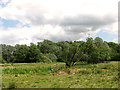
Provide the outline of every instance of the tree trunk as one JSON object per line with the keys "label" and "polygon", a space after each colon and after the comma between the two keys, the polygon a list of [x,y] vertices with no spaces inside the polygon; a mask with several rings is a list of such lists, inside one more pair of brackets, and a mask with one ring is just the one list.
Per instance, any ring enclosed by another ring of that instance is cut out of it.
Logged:
{"label": "tree trunk", "polygon": [[82,55],[79,60],[74,63],[73,66],[75,65],[82,59],[83,55]]}

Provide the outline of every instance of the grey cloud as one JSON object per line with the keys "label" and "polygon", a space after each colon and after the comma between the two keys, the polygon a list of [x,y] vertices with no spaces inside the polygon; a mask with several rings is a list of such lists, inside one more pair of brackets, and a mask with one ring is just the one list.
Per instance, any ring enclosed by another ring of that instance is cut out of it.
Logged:
{"label": "grey cloud", "polygon": [[64,29],[66,34],[71,34],[84,33],[90,31],[88,30],[94,31],[98,29],[99,28],[101,28],[107,25],[111,25],[112,24],[117,20],[111,16],[98,17],[92,16],[88,16],[84,15],[86,16],[80,16],[79,14],[79,16],[72,18],[68,17],[70,18],[65,18],[61,23],[61,24]]}
{"label": "grey cloud", "polygon": [[115,20],[114,16],[110,15],[101,16],[93,15],[95,16],[91,15],[77,15],[73,17],[67,16],[66,16],[63,18],[62,19],[54,17],[53,19],[49,20],[47,20],[44,16],[47,12],[44,8],[43,9],[41,5],[41,7],[36,9],[34,6],[29,7],[31,8],[31,10],[29,9],[25,12],[27,12],[25,16],[31,23],[31,24],[36,25],[46,24],[50,24],[57,25],[55,24],[64,26],[68,25],[66,26],[77,25],[89,25],[87,26],[95,25],[93,26],[98,25],[98,26],[101,25],[105,25],[110,24],[114,22],[115,22]]}
{"label": "grey cloud", "polygon": [[85,35],[81,34],[77,33],[79,34],[71,34],[59,35],[52,35],[48,38],[51,40],[55,42],[60,41],[67,41],[65,40],[69,41],[73,41],[77,40],[81,38],[84,38],[84,36]]}
{"label": "grey cloud", "polygon": [[[44,18],[46,17],[44,17],[42,12],[38,14],[37,12],[39,11],[31,11],[33,12],[28,12],[27,15],[27,17],[33,25],[49,24],[55,25],[66,26],[80,25],[89,26],[102,26],[111,24],[115,22],[116,20],[113,16],[109,15],[103,16],[102,17],[98,16],[84,15],[78,15],[74,17],[65,17],[61,19],[57,18],[52,19],[48,20]],[[32,15],[30,14],[33,13]]]}
{"label": "grey cloud", "polygon": [[77,39],[84,38],[84,34],[79,33],[73,34],[75,33],[67,33],[61,34],[63,33],[58,33],[55,35],[49,34],[49,33],[44,35],[44,36],[39,35],[39,33],[35,35],[32,37],[32,39],[37,40],[41,40],[48,39],[55,42],[62,41],[66,41],[64,40],[70,41],[79,40]]}
{"label": "grey cloud", "polygon": [[[41,14],[36,13],[39,11],[37,10],[36,12],[35,10],[31,12],[29,10],[27,13],[26,18],[30,21],[32,25],[38,25],[36,26],[48,24],[54,25],[58,25],[61,26],[64,31],[64,34],[60,33],[58,33],[55,35],[49,34],[49,33],[43,36],[44,35],[39,33],[35,35],[30,39],[38,41],[39,40],[48,39],[56,42],[59,41],[65,41],[63,40],[72,41],[77,40],[85,38],[85,32],[86,33],[90,30],[87,28],[91,28],[91,29],[93,32],[93,34],[96,29],[101,28],[107,25],[109,25],[115,22],[117,20],[111,16],[107,16],[101,17],[86,15],[79,15],[75,17],[65,17],[62,19],[56,18],[49,20],[45,19],[45,18],[42,13],[41,11]],[[4,36],[4,38],[0,38],[0,41],[3,43],[15,43],[19,41],[20,41],[20,39],[13,35],[8,35],[10,36]],[[84,34],[82,34],[83,32]]]}
{"label": "grey cloud", "polygon": [[[115,22],[117,20],[111,16],[98,17],[96,16],[85,15],[83,16],[79,15],[75,17],[66,17],[60,20],[61,19],[57,19],[47,20],[45,18],[41,18],[44,16],[40,17],[42,16],[37,16],[40,18],[36,18],[39,20],[36,20],[36,23],[33,22],[35,22],[35,18],[33,21],[33,19],[31,19],[34,24],[39,25],[44,24],[42,25],[47,24],[58,25],[62,27],[64,31],[64,34],[57,33],[59,34],[56,35],[52,35],[48,34],[44,36],[41,36],[37,35],[33,37],[37,39],[37,40],[48,39],[54,41],[61,41],[66,40],[70,41],[77,40],[81,38],[85,37],[85,34],[81,34],[81,33],[85,33],[89,31],[89,30],[94,31],[99,28],[101,28],[107,25],[109,25]],[[89,29],[90,28],[92,29]]]}
{"label": "grey cloud", "polygon": [[27,11],[27,13],[26,18],[32,23],[30,24],[37,25],[45,24],[46,21],[41,11],[41,14],[38,14],[38,11],[34,9],[31,11]]}
{"label": "grey cloud", "polygon": [[63,27],[66,33],[71,34],[83,33],[89,31],[88,27],[86,25],[86,27],[82,25],[75,25],[73,26],[67,26]]}
{"label": "grey cloud", "polygon": [[79,15],[75,17],[68,17],[64,18],[64,19],[61,23],[61,25],[83,25],[92,26],[90,25],[94,26],[99,25],[97,26],[104,25],[111,24],[116,21],[114,17],[109,15],[108,17],[108,15],[103,17],[98,17],[100,16],[96,17],[98,16],[83,15]]}
{"label": "grey cloud", "polygon": [[[91,27],[92,32],[93,31],[99,28],[101,28],[107,25],[111,25],[113,23],[117,21],[114,17],[110,15],[103,16],[99,16],[83,15],[78,15],[74,17],[65,17],[62,19],[56,18],[49,20],[45,19],[45,18],[42,13],[40,14],[36,13],[39,11],[33,11],[32,13],[34,13],[31,17],[31,13],[32,12],[28,12],[28,16],[27,17],[30,21],[32,25],[43,25],[48,24],[55,25],[59,25],[64,28],[66,33],[77,33],[86,32],[89,30],[87,29]],[[67,28],[70,27],[72,28]]]}

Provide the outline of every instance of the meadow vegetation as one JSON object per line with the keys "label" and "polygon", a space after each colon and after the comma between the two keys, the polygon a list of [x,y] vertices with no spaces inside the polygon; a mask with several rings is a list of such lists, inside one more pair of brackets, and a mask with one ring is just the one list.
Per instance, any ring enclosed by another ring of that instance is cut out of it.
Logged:
{"label": "meadow vegetation", "polygon": [[87,64],[83,62],[79,63],[78,65],[68,68],[65,67],[65,63],[52,63],[48,64],[44,63],[16,63],[13,65],[9,64],[3,65],[2,82],[3,80],[3,88],[118,88],[118,83],[119,79],[118,74],[118,62],[116,61],[111,61],[106,63],[92,64]]}

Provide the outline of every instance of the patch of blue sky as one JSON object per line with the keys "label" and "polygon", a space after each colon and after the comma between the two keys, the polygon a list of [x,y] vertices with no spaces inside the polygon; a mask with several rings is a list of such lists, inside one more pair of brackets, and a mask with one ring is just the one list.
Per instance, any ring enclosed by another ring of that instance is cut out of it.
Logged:
{"label": "patch of blue sky", "polygon": [[103,39],[104,41],[111,42],[116,38],[118,38],[118,35],[116,34],[111,34],[104,30],[99,31],[94,37],[93,35],[93,39],[97,38],[95,37],[99,37]]}
{"label": "patch of blue sky", "polygon": [[[11,0],[9,0],[5,3],[0,3],[0,5],[3,9],[6,5],[7,7],[7,4],[11,2]],[[1,2],[2,2],[2,1],[1,0]]]}
{"label": "patch of blue sky", "polygon": [[2,21],[2,25],[4,28],[5,29],[9,28],[10,27],[16,27],[17,25],[17,24],[21,23],[17,20],[11,20],[0,18],[0,21]]}
{"label": "patch of blue sky", "polygon": [[[9,28],[13,28],[17,27],[18,24],[21,24],[21,22],[17,20],[12,20],[8,19],[10,20],[6,19],[0,18],[1,23],[2,22],[1,26],[6,30]],[[30,25],[29,24],[26,24],[22,25],[22,27],[30,27]]]}

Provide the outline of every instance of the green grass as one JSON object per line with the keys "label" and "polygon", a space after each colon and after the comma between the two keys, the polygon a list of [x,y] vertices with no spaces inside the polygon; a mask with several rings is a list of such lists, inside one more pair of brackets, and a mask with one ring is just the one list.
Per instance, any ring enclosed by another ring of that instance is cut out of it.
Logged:
{"label": "green grass", "polygon": [[[43,63],[23,63],[25,64],[18,63],[17,65],[17,63],[12,66],[9,64],[3,65],[2,74],[2,78],[3,88],[7,88],[11,86],[9,85],[19,88],[118,88],[118,79],[119,81],[118,74],[118,62],[114,62],[116,61],[107,63],[91,64],[85,64],[77,65],[68,69],[65,69],[65,63],[50,63],[51,64]],[[14,81],[13,85],[9,84]],[[57,68],[55,64],[59,64],[58,65]]]}

